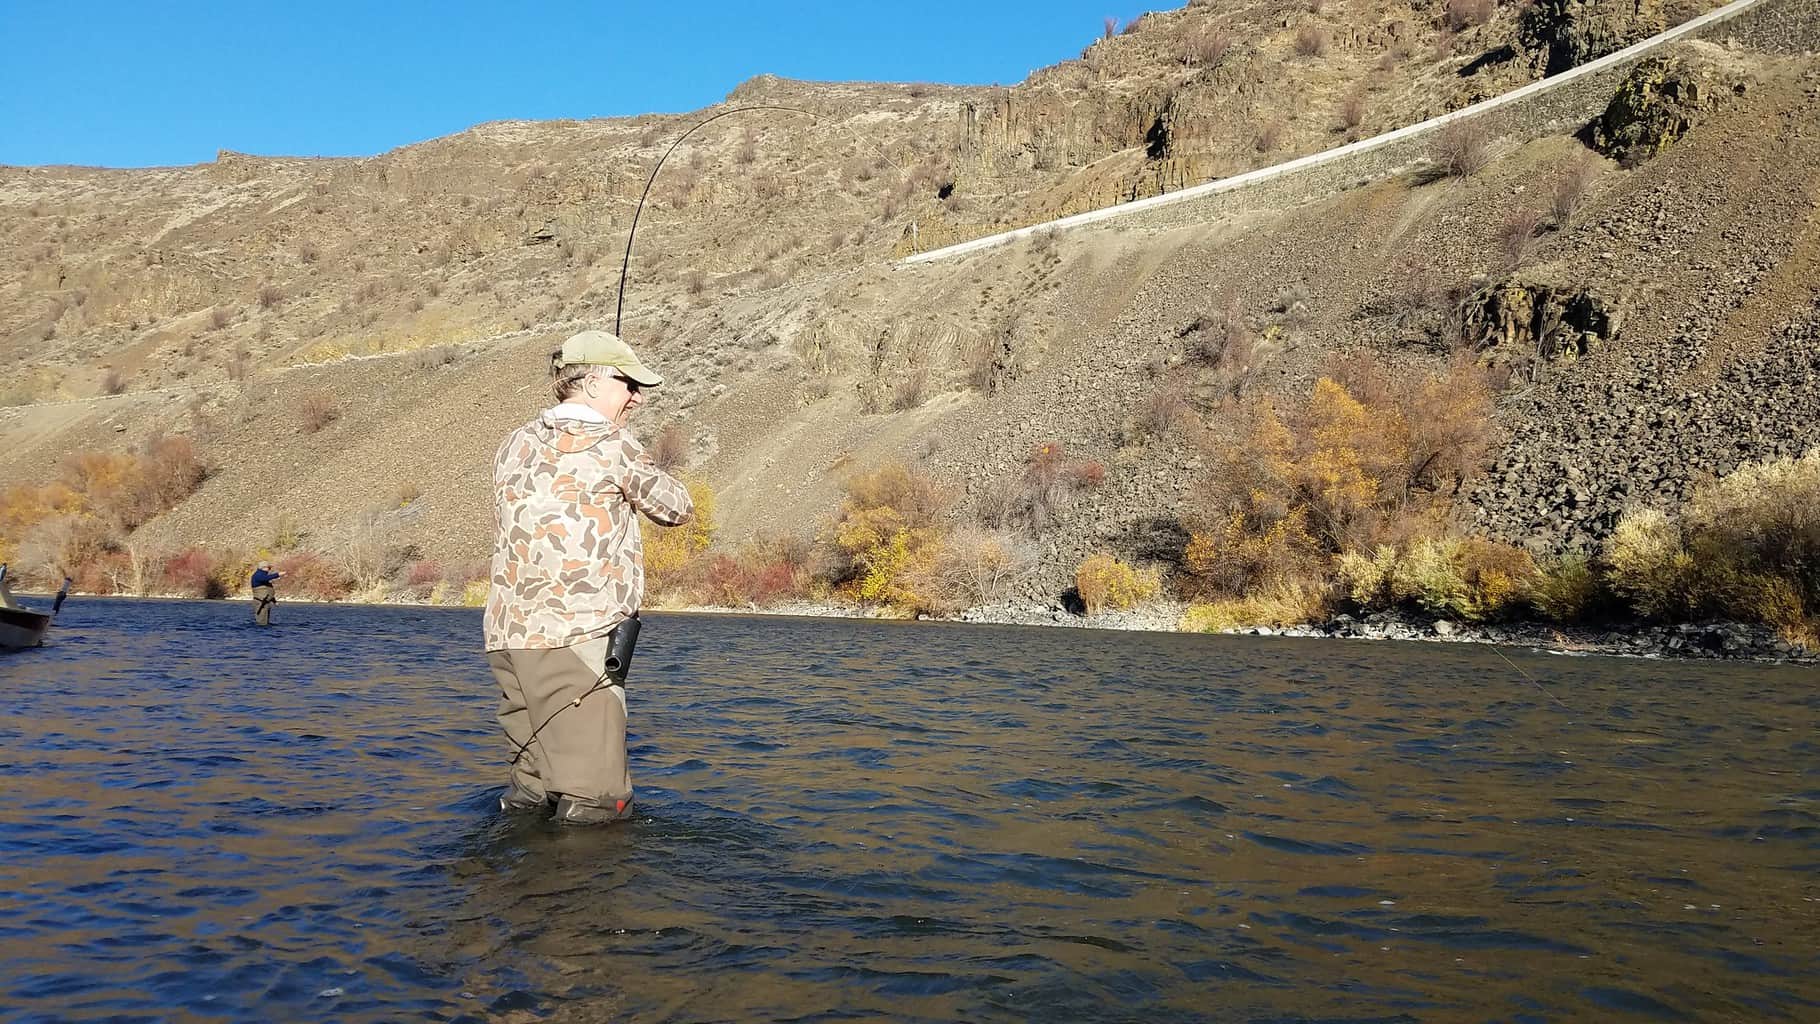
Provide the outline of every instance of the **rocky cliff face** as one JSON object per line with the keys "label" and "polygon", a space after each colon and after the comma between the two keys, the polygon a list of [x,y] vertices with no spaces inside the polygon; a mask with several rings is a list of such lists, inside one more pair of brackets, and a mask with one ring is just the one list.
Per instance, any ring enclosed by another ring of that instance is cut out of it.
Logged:
{"label": "rocky cliff face", "polygon": [[1518,22],[1517,40],[1533,69],[1550,77],[1621,49],[1633,43],[1665,30],[1667,25],[1661,0],[1538,0],[1525,8]]}

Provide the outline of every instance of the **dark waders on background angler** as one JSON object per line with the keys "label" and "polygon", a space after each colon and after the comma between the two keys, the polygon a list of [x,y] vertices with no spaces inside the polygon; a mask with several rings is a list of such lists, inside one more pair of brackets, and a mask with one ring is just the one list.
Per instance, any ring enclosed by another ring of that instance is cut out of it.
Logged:
{"label": "dark waders on background angler", "polygon": [[[554,819],[563,824],[600,824],[629,819],[634,809],[626,752],[626,701],[624,687],[641,625],[636,612],[603,637],[562,649],[489,653],[489,663],[502,694],[498,718],[515,750],[510,790],[499,800],[502,811],[539,811],[554,802]],[[550,743],[539,741],[547,729]]]}
{"label": "dark waders on background angler", "polygon": [[253,615],[255,623],[260,626],[270,626],[271,609],[276,602],[275,587],[269,584],[252,587],[252,593],[256,603]]}

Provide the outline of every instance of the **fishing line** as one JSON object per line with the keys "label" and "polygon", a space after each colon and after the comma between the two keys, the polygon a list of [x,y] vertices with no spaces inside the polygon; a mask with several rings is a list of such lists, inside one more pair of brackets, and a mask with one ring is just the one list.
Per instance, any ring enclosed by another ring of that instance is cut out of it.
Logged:
{"label": "fishing line", "polygon": [[1498,657],[1532,684],[1546,697],[1566,710],[1573,711],[1571,707],[1543,686],[1542,684],[1505,655],[1496,644],[1486,644]]}
{"label": "fishing line", "polygon": [[777,104],[761,104],[730,108],[699,121],[675,140],[652,168],[638,202],[629,231],[619,280],[614,333],[623,337],[621,326],[626,281],[637,228],[642,211],[656,177],[669,156],[687,139],[697,131],[716,120],[739,113],[767,110],[801,113],[815,121],[816,114],[802,108]]}
{"label": "fishing line", "polygon": [[[765,104],[736,107],[720,112],[698,122],[676,139],[652,168],[640,197],[628,235],[618,287],[615,322],[615,334],[621,333],[625,288],[637,227],[650,191],[659,172],[668,158],[683,142],[697,131],[716,120],[739,113],[764,110],[776,110],[803,114],[813,121],[817,118],[813,112],[796,107],[778,104]],[[1572,710],[1570,706],[1552,693],[1535,678],[1509,658],[1494,644],[1487,644],[1495,654],[1547,698],[1565,709]],[[1339,524],[1321,508],[1311,504],[1306,506],[1322,516],[1338,532]]]}
{"label": "fishing line", "polygon": [[601,690],[617,684],[611,679],[611,669],[602,672],[592,687],[559,707],[534,729],[522,745],[508,736],[508,740],[516,746],[517,750],[508,767],[515,767],[527,753],[539,734],[561,713],[571,708],[580,706],[586,698]]}

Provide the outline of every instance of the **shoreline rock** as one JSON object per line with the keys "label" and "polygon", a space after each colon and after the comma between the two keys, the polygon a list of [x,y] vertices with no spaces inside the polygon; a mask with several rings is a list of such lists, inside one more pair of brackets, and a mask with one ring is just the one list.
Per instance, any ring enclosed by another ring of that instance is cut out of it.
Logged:
{"label": "shoreline rock", "polygon": [[[1805,651],[1785,641],[1770,627],[1747,623],[1724,622],[1660,625],[1624,622],[1603,627],[1561,626],[1537,621],[1474,625],[1391,613],[1374,613],[1360,618],[1342,614],[1325,623],[1307,623],[1283,627],[1255,626],[1221,631],[1221,635],[1232,635],[1489,644],[1569,654],[1685,660],[1719,660],[1773,664],[1820,664],[1820,652]],[[945,621],[1031,626],[1054,625],[1139,631],[1176,632],[1182,606],[1163,605],[1087,618],[1053,607],[1031,605],[977,607]]]}
{"label": "shoreline rock", "polygon": [[[1272,636],[1312,639],[1387,640],[1496,645],[1565,654],[1676,660],[1703,660],[1777,664],[1820,665],[1820,651],[1804,650],[1786,641],[1767,625],[1733,622],[1667,624],[1617,623],[1602,627],[1564,626],[1533,621],[1474,625],[1397,613],[1376,612],[1360,617],[1342,614],[1324,623],[1234,628],[1213,635]],[[1025,602],[975,606],[952,616],[919,616],[915,621],[961,624],[1055,627],[1143,632],[1187,633],[1176,627],[1186,606],[1179,602],[1160,602],[1129,610],[1105,612],[1090,618],[1055,604]],[[825,602],[800,601],[763,607],[697,606],[649,607],[649,612],[709,615],[743,615],[858,620],[913,621],[866,608]],[[463,608],[418,601],[320,602],[293,600],[290,604],[332,604],[407,607]],[[146,597],[81,595],[86,600],[202,600],[168,595]],[[223,602],[244,601],[244,597],[230,597]]]}

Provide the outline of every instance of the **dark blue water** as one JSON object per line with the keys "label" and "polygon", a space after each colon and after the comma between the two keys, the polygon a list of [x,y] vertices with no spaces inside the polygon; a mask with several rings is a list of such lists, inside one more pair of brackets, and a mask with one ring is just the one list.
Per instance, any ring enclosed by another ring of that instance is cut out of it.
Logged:
{"label": "dark blue water", "polygon": [[1813,670],[1510,655],[1571,707],[1556,706],[1496,656],[1478,648],[723,617],[651,616],[630,691],[638,820],[602,831],[502,819],[491,810],[505,760],[474,612],[281,605],[277,627],[255,632],[243,604],[73,601],[46,648],[0,658],[8,699],[0,716],[0,1020],[830,1020],[1261,1021],[1820,1020],[1820,681]]}

